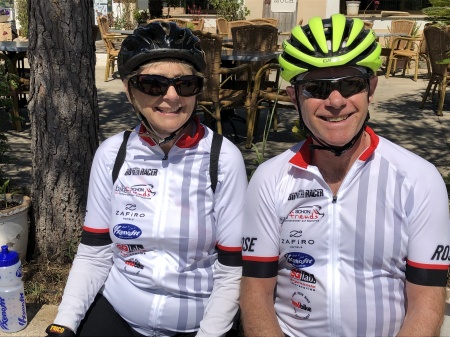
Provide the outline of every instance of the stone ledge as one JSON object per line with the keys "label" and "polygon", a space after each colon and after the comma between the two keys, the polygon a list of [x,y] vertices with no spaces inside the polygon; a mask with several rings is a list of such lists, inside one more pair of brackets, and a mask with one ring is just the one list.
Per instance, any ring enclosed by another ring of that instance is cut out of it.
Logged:
{"label": "stone ledge", "polygon": [[0,331],[0,336],[21,337],[42,337],[46,336],[45,330],[47,326],[51,324],[56,316],[58,307],[55,305],[40,305],[31,303],[27,303],[27,314],[28,324],[25,329],[14,333],[7,333]]}

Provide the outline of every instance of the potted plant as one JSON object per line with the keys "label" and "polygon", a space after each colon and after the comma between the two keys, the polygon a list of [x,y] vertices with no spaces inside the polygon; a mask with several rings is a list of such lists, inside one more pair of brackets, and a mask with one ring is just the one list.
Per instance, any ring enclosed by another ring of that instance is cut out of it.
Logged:
{"label": "potted plant", "polygon": [[0,11],[0,23],[4,23],[8,21],[9,21],[10,15],[10,9],[6,8],[1,8]]}
{"label": "potted plant", "polygon": [[[7,245],[13,250],[17,251],[23,261],[25,260],[28,241],[29,223],[29,217],[28,213],[31,205],[31,200],[28,196],[12,191],[14,190],[10,185],[11,181],[7,176],[5,169],[10,161],[8,153],[11,149],[8,143],[8,139],[5,134],[4,130],[0,128],[0,245]],[[6,72],[5,64],[0,64],[0,125],[3,129],[7,125],[6,120],[11,119],[9,112],[11,106],[10,87],[16,85],[16,79],[10,74]]]}

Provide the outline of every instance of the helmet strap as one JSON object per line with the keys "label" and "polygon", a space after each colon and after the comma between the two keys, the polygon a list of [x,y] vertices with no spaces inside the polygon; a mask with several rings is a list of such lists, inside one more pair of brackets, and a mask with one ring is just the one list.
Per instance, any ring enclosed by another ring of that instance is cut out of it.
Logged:
{"label": "helmet strap", "polygon": [[366,120],[356,135],[346,144],[342,146],[334,146],[330,145],[325,142],[322,141],[315,136],[310,132],[312,138],[320,144],[321,145],[311,144],[309,145],[309,149],[312,150],[326,150],[332,152],[335,156],[339,157],[340,156],[354,146],[356,142],[361,136],[364,130],[366,121],[369,119],[367,117]]}

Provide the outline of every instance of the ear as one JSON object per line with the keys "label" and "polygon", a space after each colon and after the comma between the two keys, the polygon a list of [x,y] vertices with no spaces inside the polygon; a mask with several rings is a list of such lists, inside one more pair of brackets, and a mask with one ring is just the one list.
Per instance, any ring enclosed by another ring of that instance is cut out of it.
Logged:
{"label": "ear", "polygon": [[299,111],[299,109],[297,105],[297,101],[295,93],[295,89],[292,85],[286,87],[286,91],[290,98],[297,111]]}
{"label": "ear", "polygon": [[124,79],[122,82],[124,86],[124,90],[129,102],[131,102],[129,90],[128,83],[128,79]]}
{"label": "ear", "polygon": [[378,82],[378,78],[376,75],[369,80],[370,82],[369,102],[369,103],[372,102],[374,96],[375,90],[377,86]]}

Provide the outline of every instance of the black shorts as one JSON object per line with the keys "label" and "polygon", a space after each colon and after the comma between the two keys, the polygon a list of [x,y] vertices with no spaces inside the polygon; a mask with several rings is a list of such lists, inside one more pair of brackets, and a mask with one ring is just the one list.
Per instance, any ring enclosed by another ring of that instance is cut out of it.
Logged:
{"label": "black shorts", "polygon": [[[96,298],[87,312],[78,329],[76,335],[82,337],[143,337],[145,336],[132,329],[130,325],[115,311],[113,307],[106,299],[106,298],[99,294]],[[197,331],[192,333],[181,333],[174,335],[177,337],[196,337]]]}

